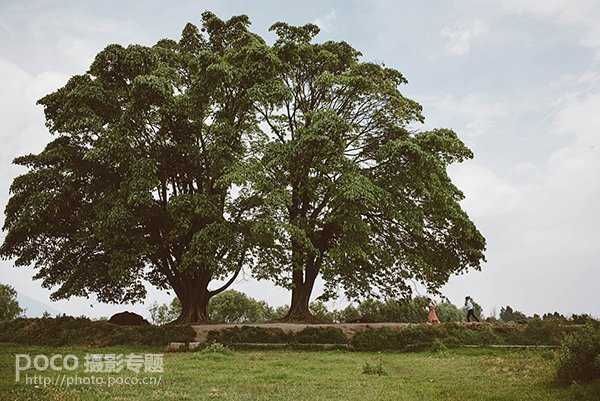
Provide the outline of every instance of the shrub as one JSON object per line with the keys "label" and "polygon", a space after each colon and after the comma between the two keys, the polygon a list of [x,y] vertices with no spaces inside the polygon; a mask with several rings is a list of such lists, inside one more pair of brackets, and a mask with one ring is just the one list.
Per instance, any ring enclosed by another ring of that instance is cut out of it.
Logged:
{"label": "shrub", "polygon": [[309,326],[298,332],[293,337],[294,342],[306,344],[347,344],[347,339],[342,330],[334,327],[311,327]]}
{"label": "shrub", "polygon": [[533,319],[527,324],[523,332],[524,339],[523,344],[527,344],[534,345],[538,344],[555,345],[559,345],[564,334],[564,330],[558,320],[551,320],[545,321],[538,319]]}
{"label": "shrub", "polygon": [[336,318],[335,312],[329,311],[325,303],[321,301],[316,301],[309,304],[309,308],[312,314],[316,321],[326,323],[332,323]]}
{"label": "shrub", "polygon": [[512,322],[523,323],[528,320],[527,316],[523,313],[517,310],[515,310],[511,307],[507,305],[506,307],[502,307],[500,313],[500,320],[507,322]]}
{"label": "shrub", "polygon": [[93,321],[87,318],[81,317],[76,318],[67,316],[61,316],[53,318],[26,319],[22,318],[7,322],[0,322],[0,342],[5,342],[30,345],[64,346],[71,345],[109,346],[116,345],[165,345],[171,342],[189,342],[194,340],[196,332],[189,326],[163,326],[159,327],[147,325],[143,326],[119,326],[103,321]]}
{"label": "shrub", "polygon": [[563,340],[558,360],[557,379],[558,383],[563,385],[570,384],[574,382],[586,382],[600,377],[600,325],[589,323],[581,330],[567,336]]}
{"label": "shrub", "polygon": [[363,374],[380,376],[387,375],[387,373],[384,368],[383,363],[381,359],[381,357],[377,362],[372,364],[367,361],[364,363],[362,371]]}
{"label": "shrub", "polygon": [[359,304],[357,310],[360,316],[359,320],[365,322],[395,322],[414,323],[425,322],[427,319],[429,302],[426,298],[420,297],[407,300],[387,300],[384,302],[373,299],[368,299]]}
{"label": "shrub", "polygon": [[386,327],[375,329],[369,329],[355,334],[351,342],[352,346],[357,350],[365,351],[384,350],[394,350],[398,349],[398,341],[397,339],[398,333],[390,328]]}
{"label": "shrub", "polygon": [[351,323],[360,321],[361,316],[359,311],[352,305],[348,305],[347,307],[341,310],[338,310],[333,313],[335,313],[334,320],[341,323]]}
{"label": "shrub", "polygon": [[218,343],[214,342],[205,347],[201,350],[201,353],[206,354],[221,354],[228,355],[232,354],[232,350],[220,343]]}
{"label": "shrub", "polygon": [[285,333],[281,328],[269,328],[249,326],[243,326],[241,327],[233,327],[220,330],[213,330],[208,332],[207,339],[210,342],[217,342],[225,344],[240,343],[286,343],[290,342],[290,334]]}
{"label": "shrub", "polygon": [[263,301],[257,300],[241,292],[229,289],[211,298],[208,305],[209,317],[210,321],[230,323],[264,322],[270,320],[273,314],[273,309]]}
{"label": "shrub", "polygon": [[233,327],[220,330],[209,331],[207,338],[209,342],[218,342],[226,344],[239,343],[281,343],[320,344],[347,344],[347,339],[343,332],[339,329],[334,327],[307,327],[296,333],[284,332],[281,328],[263,327],[243,326],[241,327]]}
{"label": "shrub", "polygon": [[580,314],[582,315],[573,314],[571,318],[571,320],[572,324],[576,324],[583,325],[590,323],[594,324],[594,323],[598,322],[588,314]]}
{"label": "shrub", "polygon": [[437,313],[438,317],[441,322],[459,322],[465,320],[465,313],[460,309],[453,304],[448,302],[441,302],[437,307]]}

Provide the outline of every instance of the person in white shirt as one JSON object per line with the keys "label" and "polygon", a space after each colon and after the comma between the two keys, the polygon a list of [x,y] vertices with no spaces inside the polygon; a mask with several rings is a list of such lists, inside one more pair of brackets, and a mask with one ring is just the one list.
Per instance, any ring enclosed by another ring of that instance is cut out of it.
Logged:
{"label": "person in white shirt", "polygon": [[470,322],[472,317],[475,321],[479,322],[479,320],[476,316],[474,312],[474,306],[472,298],[468,295],[465,299],[465,307],[467,311],[467,321]]}

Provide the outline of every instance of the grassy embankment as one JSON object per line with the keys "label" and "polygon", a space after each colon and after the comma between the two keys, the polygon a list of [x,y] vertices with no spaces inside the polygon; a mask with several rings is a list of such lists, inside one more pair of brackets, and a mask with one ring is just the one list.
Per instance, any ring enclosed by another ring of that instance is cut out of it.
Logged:
{"label": "grassy embankment", "polygon": [[[37,354],[72,353],[79,355],[81,362],[86,353],[122,354],[137,353],[161,353],[164,348],[150,347],[119,347],[99,348],[77,347],[41,347],[0,344],[0,400],[73,400],[286,400],[361,400],[446,400],[450,401],[471,400],[483,401],[488,400],[565,400],[600,401],[600,382],[561,388],[554,384],[555,364],[554,350],[452,349],[440,352],[400,353],[389,352],[380,353],[334,351],[326,352],[268,351],[235,351],[229,354],[196,352],[164,354],[164,371],[159,385],[98,385],[66,387],[14,384],[15,353]],[[381,376],[362,373],[366,363],[377,366],[381,365],[385,374]],[[113,377],[137,376],[130,371],[126,370],[118,374],[94,374]],[[78,371],[66,373],[68,376],[85,375],[81,366]],[[37,372],[54,378],[62,372]],[[139,377],[151,375],[140,372]]]}

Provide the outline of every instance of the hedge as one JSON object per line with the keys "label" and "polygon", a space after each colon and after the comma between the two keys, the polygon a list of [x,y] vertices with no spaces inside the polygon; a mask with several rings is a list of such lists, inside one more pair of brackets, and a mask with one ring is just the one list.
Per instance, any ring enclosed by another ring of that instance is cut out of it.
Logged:
{"label": "hedge", "polygon": [[[374,351],[389,350],[405,351],[427,349],[440,344],[447,346],[505,344],[510,345],[558,345],[565,336],[582,328],[571,325],[566,326],[554,321],[533,320],[527,324],[472,324],[448,323],[436,325],[416,324],[395,327],[371,328],[358,332],[350,339],[338,327],[324,326],[308,326],[297,332],[289,332],[276,327],[237,326],[207,332],[207,341],[225,344],[350,344],[354,350]],[[103,321],[92,321],[86,318],[59,317],[58,318],[18,319],[0,323],[0,342],[34,345],[62,346],[67,345],[86,345],[99,346],[122,345],[148,345],[159,346],[174,342],[193,342],[196,334],[190,326],[119,326]]]}
{"label": "hedge", "polygon": [[511,324],[494,325],[488,324],[478,324],[466,325],[454,323],[435,325],[411,325],[398,330],[387,327],[376,329],[370,329],[357,333],[350,342],[354,349],[369,351],[392,350],[404,351],[426,349],[440,343],[449,346],[474,345],[549,345],[558,346],[564,336],[579,329],[577,326],[567,326],[561,325],[557,322],[536,320],[523,325]]}
{"label": "hedge", "polygon": [[207,342],[218,342],[224,344],[258,343],[275,344],[347,344],[348,341],[342,330],[334,327],[314,327],[308,326],[298,332],[287,332],[279,328],[272,327],[238,326],[224,329],[209,331],[207,337]]}
{"label": "hedge", "polygon": [[121,326],[102,321],[95,321],[82,317],[72,317],[64,316],[55,318],[19,318],[14,320],[0,322],[0,342],[30,345],[58,346],[77,345],[105,346],[120,345],[138,345],[161,346],[173,342],[187,342],[194,341],[195,331],[189,326],[154,326],[150,325],[138,326]]}

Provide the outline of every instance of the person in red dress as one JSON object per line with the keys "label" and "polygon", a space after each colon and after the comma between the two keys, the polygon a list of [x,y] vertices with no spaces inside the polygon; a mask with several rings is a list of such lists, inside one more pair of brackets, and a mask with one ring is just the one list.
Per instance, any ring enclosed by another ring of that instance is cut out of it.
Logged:
{"label": "person in red dress", "polygon": [[432,301],[430,302],[428,318],[428,323],[433,324],[438,324],[440,323],[439,319],[437,315],[437,305]]}

